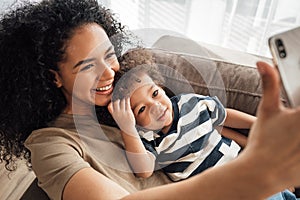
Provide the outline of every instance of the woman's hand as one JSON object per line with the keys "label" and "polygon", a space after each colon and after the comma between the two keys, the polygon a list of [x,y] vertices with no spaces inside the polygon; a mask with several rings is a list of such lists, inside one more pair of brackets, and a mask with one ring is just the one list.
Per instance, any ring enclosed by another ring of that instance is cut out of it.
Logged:
{"label": "woman's hand", "polygon": [[277,71],[266,63],[260,61],[257,66],[262,78],[263,84],[263,92],[264,94],[258,109],[257,116],[258,117],[251,130],[247,146],[244,151],[245,155],[256,157],[256,160],[266,160],[269,162],[262,162],[259,167],[265,167],[268,173],[272,187],[277,187],[278,191],[286,188],[300,185],[300,108],[295,109],[285,108],[282,104],[279,97],[280,95],[280,80]]}
{"label": "woman's hand", "polygon": [[133,113],[131,109],[130,102],[130,97],[123,99],[119,99],[113,102],[112,102],[108,105],[108,109],[111,114],[117,123],[119,127],[124,133],[131,134],[135,134],[137,133],[135,125],[136,125],[136,121]]}

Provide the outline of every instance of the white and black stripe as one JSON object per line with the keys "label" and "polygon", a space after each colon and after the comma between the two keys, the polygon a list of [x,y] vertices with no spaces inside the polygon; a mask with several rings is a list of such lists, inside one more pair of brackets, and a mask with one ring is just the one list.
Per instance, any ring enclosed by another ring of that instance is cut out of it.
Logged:
{"label": "white and black stripe", "polygon": [[[171,98],[173,105],[174,121],[168,134],[159,133],[154,136],[152,140],[142,138],[144,144],[147,149],[154,154],[159,165],[169,176],[172,180],[176,181],[190,177],[201,172],[210,167],[222,164],[236,157],[240,149],[240,148],[235,142],[220,135],[215,128],[217,126],[222,125],[226,117],[226,112],[223,106],[216,97],[211,97],[194,94],[182,94],[182,95]],[[143,137],[143,133],[141,133],[141,137]]]}

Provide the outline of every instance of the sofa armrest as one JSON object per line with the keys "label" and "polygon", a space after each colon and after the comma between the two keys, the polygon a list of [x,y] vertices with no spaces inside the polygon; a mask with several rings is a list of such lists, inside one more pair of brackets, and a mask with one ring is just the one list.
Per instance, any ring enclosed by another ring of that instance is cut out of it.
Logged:
{"label": "sofa armrest", "polygon": [[44,191],[38,186],[38,181],[36,177],[31,184],[20,199],[21,200],[50,200],[50,199]]}
{"label": "sofa armrest", "polygon": [[16,163],[17,169],[14,171],[9,171],[5,168],[5,164],[4,162],[0,163],[0,186],[1,184],[0,193],[0,199],[19,199],[21,198],[23,194],[27,189],[35,178],[35,175],[33,171],[28,169],[28,168],[25,161],[23,160],[16,160],[15,165]]}

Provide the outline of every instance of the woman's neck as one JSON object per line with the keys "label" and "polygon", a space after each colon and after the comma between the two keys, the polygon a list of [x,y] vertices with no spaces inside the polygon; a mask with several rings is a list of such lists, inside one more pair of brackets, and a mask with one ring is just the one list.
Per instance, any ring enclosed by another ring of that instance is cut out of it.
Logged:
{"label": "woman's neck", "polygon": [[77,106],[79,105],[67,105],[65,109],[64,109],[62,113],[64,114],[81,115],[86,115],[93,116],[96,114],[93,111],[93,106],[91,105]]}

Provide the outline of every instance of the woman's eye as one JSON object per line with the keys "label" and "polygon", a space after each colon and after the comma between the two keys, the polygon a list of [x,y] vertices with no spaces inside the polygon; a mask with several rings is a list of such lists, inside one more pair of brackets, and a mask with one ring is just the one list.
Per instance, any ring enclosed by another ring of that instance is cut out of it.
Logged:
{"label": "woman's eye", "polygon": [[116,61],[117,61],[117,57],[115,53],[113,52],[114,53],[110,53],[106,55],[105,59],[107,64],[110,65]]}
{"label": "woman's eye", "polygon": [[157,96],[159,91],[157,90],[155,90],[152,95],[152,97],[156,97]]}
{"label": "woman's eye", "polygon": [[107,53],[106,58],[108,58],[115,57],[116,59],[116,55],[115,52],[112,52],[108,54]]}
{"label": "woman's eye", "polygon": [[138,112],[138,114],[142,113],[145,109],[145,106],[144,106],[140,108]]}
{"label": "woman's eye", "polygon": [[80,73],[82,71],[85,71],[95,66],[93,65],[95,64],[89,64],[85,66],[80,69]]}
{"label": "woman's eye", "polygon": [[107,54],[105,58],[107,60],[116,60],[117,58],[116,54],[114,53],[116,52],[112,52],[112,53]]}

